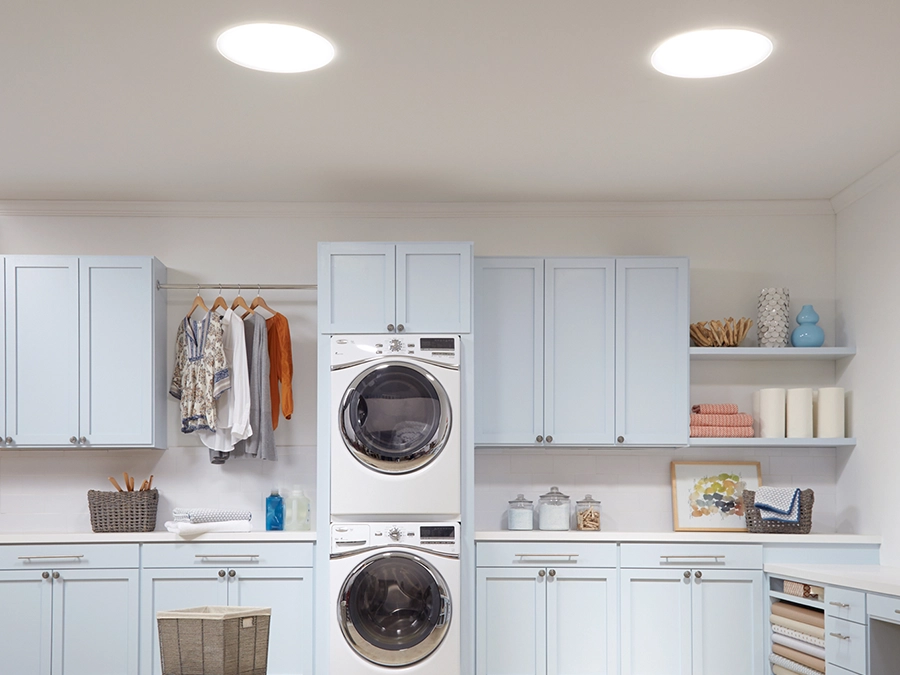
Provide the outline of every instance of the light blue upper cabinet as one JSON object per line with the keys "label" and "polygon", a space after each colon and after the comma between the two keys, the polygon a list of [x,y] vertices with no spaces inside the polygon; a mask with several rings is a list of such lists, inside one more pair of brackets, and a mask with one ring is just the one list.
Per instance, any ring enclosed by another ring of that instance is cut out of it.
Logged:
{"label": "light blue upper cabinet", "polygon": [[689,266],[687,258],[621,258],[616,261],[616,428],[617,442],[629,445],[684,445],[688,443],[689,399]]}
{"label": "light blue upper cabinet", "polygon": [[318,272],[319,308],[319,331],[324,334],[435,333],[467,333],[471,331],[472,244],[463,242],[408,244],[332,242],[319,244]]}

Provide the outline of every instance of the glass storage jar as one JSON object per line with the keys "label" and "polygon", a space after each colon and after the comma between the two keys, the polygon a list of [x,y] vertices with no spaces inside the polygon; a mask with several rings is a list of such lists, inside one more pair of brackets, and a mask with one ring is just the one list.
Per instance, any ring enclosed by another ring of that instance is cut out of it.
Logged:
{"label": "glass storage jar", "polygon": [[559,491],[558,487],[553,486],[548,493],[540,496],[539,505],[539,530],[568,530],[570,517],[570,500],[569,496],[564,494]]}
{"label": "glass storage jar", "polygon": [[592,498],[591,494],[587,494],[583,500],[576,501],[576,526],[578,530],[589,530],[600,531],[600,515],[599,510],[601,502]]}
{"label": "glass storage jar", "polygon": [[524,494],[518,494],[515,500],[509,500],[508,519],[508,530],[533,530],[533,502],[524,498]]}

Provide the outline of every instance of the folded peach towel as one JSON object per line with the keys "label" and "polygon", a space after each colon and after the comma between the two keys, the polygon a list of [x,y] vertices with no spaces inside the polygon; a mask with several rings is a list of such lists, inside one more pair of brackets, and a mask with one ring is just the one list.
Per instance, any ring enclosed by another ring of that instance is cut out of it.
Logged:
{"label": "folded peach towel", "polygon": [[776,615],[780,616],[813,626],[820,628],[825,628],[824,612],[802,607],[781,601],[779,601],[771,605],[771,612]]}
{"label": "folded peach towel", "polygon": [[690,426],[733,426],[737,427],[753,425],[753,419],[751,415],[742,413],[734,414],[700,414],[692,413],[690,417]]}
{"label": "folded peach towel", "polygon": [[699,414],[738,414],[739,410],[737,404],[701,404],[692,406],[692,412]]}
{"label": "folded peach towel", "polygon": [[813,669],[824,674],[826,665],[825,660],[811,656],[790,648],[777,644],[772,644],[772,653],[776,654],[795,662]]}
{"label": "folded peach towel", "polygon": [[754,437],[754,431],[752,427],[746,426],[690,426],[690,436],[694,438],[750,438]]}

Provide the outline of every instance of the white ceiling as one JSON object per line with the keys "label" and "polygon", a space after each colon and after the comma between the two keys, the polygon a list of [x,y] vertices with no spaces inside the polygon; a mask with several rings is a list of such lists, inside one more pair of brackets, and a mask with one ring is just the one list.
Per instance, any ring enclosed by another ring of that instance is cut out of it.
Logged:
{"label": "white ceiling", "polygon": [[[224,201],[559,201],[829,198],[900,150],[900,0],[330,0],[148,0],[3,0],[0,24],[0,200],[37,199]],[[678,80],[658,74],[649,65],[650,52],[665,38],[687,30],[715,26],[751,27],[772,36],[776,51],[761,66],[737,75],[709,80]],[[322,33],[336,44],[337,58],[323,70],[288,76],[245,70],[218,56],[213,43],[222,29],[251,19],[296,23]]]}

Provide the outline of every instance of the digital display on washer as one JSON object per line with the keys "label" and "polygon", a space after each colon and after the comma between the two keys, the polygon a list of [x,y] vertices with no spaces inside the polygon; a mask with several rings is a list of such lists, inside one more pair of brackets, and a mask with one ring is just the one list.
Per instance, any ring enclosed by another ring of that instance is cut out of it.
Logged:
{"label": "digital display on washer", "polygon": [[454,351],[455,347],[454,338],[421,338],[420,343],[420,349],[429,351],[446,350]]}
{"label": "digital display on washer", "polygon": [[455,528],[452,526],[422,526],[420,529],[420,539],[433,539],[440,538],[453,539],[455,536]]}

